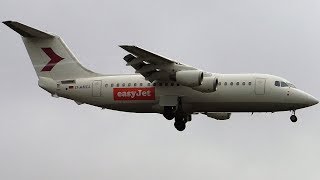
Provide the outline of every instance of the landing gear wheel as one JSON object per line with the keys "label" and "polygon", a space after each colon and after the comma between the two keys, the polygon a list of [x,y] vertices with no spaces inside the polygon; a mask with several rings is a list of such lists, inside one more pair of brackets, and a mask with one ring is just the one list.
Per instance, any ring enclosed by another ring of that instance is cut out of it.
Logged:
{"label": "landing gear wheel", "polygon": [[174,123],[175,128],[179,131],[183,131],[186,127],[186,124],[185,123],[180,121],[179,123],[179,121]]}
{"label": "landing gear wheel", "polygon": [[168,120],[170,120],[174,119],[175,115],[174,113],[164,113],[163,116]]}
{"label": "landing gear wheel", "polygon": [[291,115],[290,120],[293,122],[297,122],[297,118],[296,115]]}
{"label": "landing gear wheel", "polygon": [[169,107],[168,106],[164,107],[164,111],[163,116],[168,120],[172,120],[175,116],[175,111],[173,107]]}

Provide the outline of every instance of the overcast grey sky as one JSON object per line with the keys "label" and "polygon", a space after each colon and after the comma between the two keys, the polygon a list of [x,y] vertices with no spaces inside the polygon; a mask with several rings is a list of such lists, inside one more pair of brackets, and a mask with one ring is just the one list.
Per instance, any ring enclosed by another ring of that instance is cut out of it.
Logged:
{"label": "overcast grey sky", "polygon": [[[75,103],[61,98],[55,99],[37,86],[37,78],[20,37],[4,25],[0,25],[0,44],[1,110],[0,129],[0,179],[13,180],[50,180],[73,179],[77,180],[124,179],[173,179],[242,179],[251,180],[288,179],[292,180],[309,179],[315,180],[320,178],[320,135],[319,106],[297,111],[298,121],[295,125],[289,119],[291,113],[258,114],[234,113],[229,121],[217,121],[201,115],[195,116],[183,133],[174,130],[173,121],[166,121],[161,115],[151,114],[133,114],[100,109],[86,105],[79,106]],[[134,44],[207,71],[223,73],[244,73],[251,72],[266,73],[281,76],[291,81],[299,88],[319,98],[320,22],[320,0],[241,0],[182,1],[174,0],[148,1],[144,0],[126,1],[116,0],[98,1],[30,0],[26,1],[10,0],[0,0],[0,20],[15,20],[61,35],[85,67],[101,73],[130,73],[134,72],[122,59],[126,53],[116,45],[123,44]]]}

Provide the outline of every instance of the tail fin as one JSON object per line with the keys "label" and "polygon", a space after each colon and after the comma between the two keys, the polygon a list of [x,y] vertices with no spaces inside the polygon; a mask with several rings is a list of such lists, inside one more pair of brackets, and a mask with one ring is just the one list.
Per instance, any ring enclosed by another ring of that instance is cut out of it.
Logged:
{"label": "tail fin", "polygon": [[83,67],[69,49],[60,37],[49,33],[44,32],[17,22],[11,21],[5,21],[3,23],[21,35],[24,43],[33,65],[38,77],[38,78],[43,77],[50,78],[54,80],[60,80],[81,78],[98,76],[99,75]]}

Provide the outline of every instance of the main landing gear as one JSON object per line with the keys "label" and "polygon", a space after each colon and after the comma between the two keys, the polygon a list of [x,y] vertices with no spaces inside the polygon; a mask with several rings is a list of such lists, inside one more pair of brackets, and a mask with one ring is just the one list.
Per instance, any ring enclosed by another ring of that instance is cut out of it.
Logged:
{"label": "main landing gear", "polygon": [[164,108],[163,115],[167,120],[171,120],[175,118],[175,120],[174,124],[175,128],[179,131],[181,131],[185,130],[186,126],[186,123],[189,121],[191,121],[191,114],[188,114],[183,111],[182,106],[181,98],[179,96],[178,101],[178,105],[176,106],[165,106]]}
{"label": "main landing gear", "polygon": [[166,106],[165,105],[164,110],[163,116],[168,120],[172,120],[175,116],[175,109],[177,108],[170,106]]}
{"label": "main landing gear", "polygon": [[297,122],[297,118],[295,114],[295,110],[293,110],[293,114],[291,115],[290,120],[293,122]]}
{"label": "main landing gear", "polygon": [[175,118],[175,122],[174,124],[175,128],[179,131],[183,131],[186,127],[186,123],[189,121],[191,121],[191,115],[187,114],[180,114],[178,113]]}
{"label": "main landing gear", "polygon": [[167,120],[171,120],[175,118],[175,120],[174,124],[175,128],[179,131],[183,131],[186,127],[186,123],[189,121],[191,121],[191,115],[185,113],[181,110],[178,107],[178,110],[176,110],[176,107],[172,107],[166,106],[168,107],[164,107],[164,111],[163,115]]}
{"label": "main landing gear", "polygon": [[179,131],[183,131],[186,127],[186,123],[185,122],[181,122],[177,121],[174,123],[175,128]]}

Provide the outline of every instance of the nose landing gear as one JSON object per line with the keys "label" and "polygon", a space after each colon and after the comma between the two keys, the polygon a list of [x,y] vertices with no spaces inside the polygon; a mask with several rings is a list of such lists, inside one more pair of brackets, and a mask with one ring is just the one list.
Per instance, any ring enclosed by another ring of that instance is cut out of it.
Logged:
{"label": "nose landing gear", "polygon": [[295,114],[295,111],[293,111],[293,113],[290,118],[291,121],[293,122],[297,122],[297,118]]}

